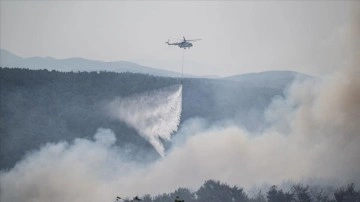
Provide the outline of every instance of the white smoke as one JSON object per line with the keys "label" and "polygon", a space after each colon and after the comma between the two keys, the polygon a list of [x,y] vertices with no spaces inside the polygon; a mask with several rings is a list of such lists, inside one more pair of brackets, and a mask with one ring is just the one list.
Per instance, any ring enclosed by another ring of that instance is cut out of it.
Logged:
{"label": "white smoke", "polygon": [[[288,179],[296,181],[313,177],[328,179],[338,178],[344,183],[351,182],[360,183],[360,121],[360,82],[359,41],[360,25],[356,24],[350,45],[353,55],[348,62],[349,66],[339,68],[337,72],[322,79],[294,83],[285,94],[285,98],[275,99],[266,112],[266,118],[272,126],[262,133],[254,135],[243,129],[236,126],[208,126],[203,120],[187,121],[180,128],[174,146],[167,156],[145,167],[129,163],[123,155],[120,148],[114,146],[115,136],[110,130],[100,129],[93,140],[78,139],[71,143],[48,144],[36,151],[29,154],[13,168],[0,174],[0,201],[8,202],[23,201],[37,202],[88,201],[112,201],[116,195],[131,196],[149,193],[156,194],[172,191],[179,187],[187,187],[196,188],[207,179],[218,179],[229,183],[248,187],[254,184],[266,182],[276,184]],[[177,126],[180,112],[172,107],[182,105],[176,100],[181,94],[181,86],[177,90],[155,92],[114,101],[114,117],[124,121],[138,130],[141,135],[151,141],[159,143],[158,152],[164,151],[159,139],[169,139],[171,133]],[[158,131],[165,126],[167,133]],[[167,114],[172,109],[175,113]],[[172,119],[171,126],[167,126]]]}
{"label": "white smoke", "polygon": [[163,140],[170,141],[171,137],[171,134],[177,131],[180,121],[182,105],[182,86],[180,85],[173,86],[154,91],[123,98],[118,98],[111,102],[108,107],[110,114],[117,119],[124,122],[135,129],[140,135],[150,142],[161,156],[165,155],[164,147],[161,141]]}
{"label": "white smoke", "polygon": [[275,184],[288,179],[299,181],[305,178],[315,177],[325,179],[337,178],[346,182],[360,183],[359,173],[360,167],[360,124],[358,119],[360,112],[360,85],[358,68],[349,68],[321,81],[308,81],[304,83],[295,83],[288,91],[285,98],[274,101],[267,111],[267,118],[273,126],[261,134],[254,135],[236,126],[208,126],[205,122],[198,119],[186,121],[179,130],[174,147],[165,157],[145,167],[128,162],[120,148],[114,146],[115,136],[110,130],[100,129],[93,140],[78,139],[71,143],[48,144],[39,150],[29,154],[12,169],[8,171],[2,171],[0,175],[0,200],[5,202],[22,201],[46,202],[75,201],[112,201],[116,195],[129,196],[139,195],[147,193],[156,194],[172,191],[179,187],[197,188],[207,179],[216,179],[229,183],[247,187],[264,182]]}
{"label": "white smoke", "polygon": [[33,152],[27,155],[25,159],[16,164],[14,168],[7,172],[1,172],[0,177],[0,188],[1,192],[0,201],[6,202],[27,201],[33,202],[58,201],[112,201],[113,196],[118,192],[117,187],[112,188],[111,184],[118,179],[125,173],[129,173],[136,167],[133,165],[121,160],[121,156],[117,155],[119,151],[113,145],[116,139],[112,131],[108,129],[99,129],[94,137],[94,141],[83,139],[77,139],[72,143],[62,142],[55,144],[48,144],[44,146],[38,151]]}

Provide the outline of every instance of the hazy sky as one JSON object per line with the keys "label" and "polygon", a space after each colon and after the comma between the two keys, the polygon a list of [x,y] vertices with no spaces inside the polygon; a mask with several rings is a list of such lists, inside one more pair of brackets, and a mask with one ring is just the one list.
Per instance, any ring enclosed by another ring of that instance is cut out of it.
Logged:
{"label": "hazy sky", "polygon": [[328,1],[224,1],[121,1],[14,1],[1,1],[0,47],[24,57],[39,56],[49,56],[57,58],[80,57],[107,61],[124,60],[137,62],[142,64],[181,72],[180,65],[183,50],[173,46],[169,47],[164,42],[169,39],[185,37],[189,38],[201,38],[202,40],[195,43],[193,48],[185,51],[185,72],[191,74],[224,76],[228,75],[269,70],[293,70],[315,75],[326,74],[346,62],[346,47],[344,43],[347,29],[351,23],[350,8],[360,2]]}

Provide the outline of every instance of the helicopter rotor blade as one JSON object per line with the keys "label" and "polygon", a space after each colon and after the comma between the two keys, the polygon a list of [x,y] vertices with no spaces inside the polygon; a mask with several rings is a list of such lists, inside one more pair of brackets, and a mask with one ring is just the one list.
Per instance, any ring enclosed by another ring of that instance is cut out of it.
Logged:
{"label": "helicopter rotor blade", "polygon": [[190,40],[185,40],[188,41],[198,41],[202,39],[192,39]]}

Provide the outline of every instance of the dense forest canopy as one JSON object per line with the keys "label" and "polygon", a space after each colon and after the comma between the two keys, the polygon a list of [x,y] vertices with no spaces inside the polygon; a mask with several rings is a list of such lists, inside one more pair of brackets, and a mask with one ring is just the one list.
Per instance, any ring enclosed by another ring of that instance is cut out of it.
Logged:
{"label": "dense forest canopy", "polygon": [[0,129],[1,133],[1,156],[0,160],[2,169],[13,166],[15,162],[28,151],[36,148],[48,142],[69,141],[79,137],[92,137],[98,127],[112,128],[116,133],[119,140],[118,144],[122,145],[126,144],[129,147],[141,147],[142,150],[133,149],[132,151],[139,151],[139,154],[132,154],[135,156],[141,155],[147,157],[148,152],[153,150],[148,143],[139,136],[135,134],[134,130],[119,122],[115,122],[104,115],[103,110],[102,102],[108,100],[112,99],[117,96],[125,97],[135,93],[139,93],[175,84],[177,80],[146,75],[130,73],[88,72],[62,72],[43,70],[35,70],[2,68],[0,73],[1,91],[0,121],[1,125]]}
{"label": "dense forest canopy", "polygon": [[291,185],[287,188],[281,188],[275,185],[270,186],[268,189],[259,191],[250,196],[244,189],[237,186],[232,186],[217,180],[207,180],[198,190],[194,191],[187,188],[179,188],[173,192],[169,193],[165,193],[153,196],[149,195],[143,195],[142,200],[146,202],[166,202],[173,201],[177,196],[186,202],[222,202],[226,201],[241,202],[360,202],[360,190],[357,190],[354,184],[349,184],[338,188],[331,186],[311,186],[300,184],[295,184]]}
{"label": "dense forest canopy", "polygon": [[[111,128],[117,136],[117,144],[128,147],[131,154],[135,160],[150,161],[158,156],[149,143],[139,136],[133,128],[109,118],[103,111],[103,103],[118,97],[124,97],[163,88],[180,83],[180,79],[154,76],[134,73],[94,72],[63,72],[43,70],[34,70],[15,68],[0,68],[0,75],[1,88],[0,123],[1,150],[0,155],[1,168],[10,168],[27,152],[38,148],[48,142],[71,141],[76,138],[91,137],[96,132],[97,128]],[[272,76],[272,82],[269,83],[269,77],[264,77],[268,81],[236,78],[226,79],[212,79],[190,78],[184,79],[183,88],[183,102],[181,122],[193,117],[201,117],[213,122],[229,119],[234,119],[238,124],[246,127],[250,130],[257,130],[262,128],[263,111],[271,101],[274,96],[281,96],[283,88],[294,78],[293,74],[282,73],[282,78],[278,79]]]}
{"label": "dense forest canopy", "polygon": [[[133,73],[95,72],[62,72],[43,70],[34,70],[14,68],[0,68],[0,95],[1,99],[0,108],[0,162],[2,170],[10,169],[28,152],[36,149],[48,143],[65,141],[71,142],[78,138],[91,139],[94,133],[100,128],[107,128],[112,130],[116,136],[116,145],[126,148],[127,156],[132,156],[131,160],[138,162],[151,162],[160,157],[153,147],[131,127],[126,124],[110,118],[104,111],[104,104],[116,98],[122,98],[175,85],[180,83],[180,79]],[[192,118],[200,117],[212,123],[230,119],[250,131],[258,131],[266,127],[263,116],[264,110],[271,102],[274,97],[283,96],[283,92],[286,87],[294,78],[294,73],[288,74],[271,72],[264,75],[246,75],[221,79],[186,78],[183,82],[181,124]],[[159,202],[172,201],[178,196],[186,202],[220,201],[251,202],[360,202],[360,193],[353,183],[342,187],[295,184],[289,185],[285,188],[281,186],[269,186],[251,194],[237,185],[232,186],[216,180],[207,180],[199,189],[179,188],[173,192],[156,195],[142,195],[142,200],[146,202]],[[171,148],[171,142],[167,142],[166,147]]]}

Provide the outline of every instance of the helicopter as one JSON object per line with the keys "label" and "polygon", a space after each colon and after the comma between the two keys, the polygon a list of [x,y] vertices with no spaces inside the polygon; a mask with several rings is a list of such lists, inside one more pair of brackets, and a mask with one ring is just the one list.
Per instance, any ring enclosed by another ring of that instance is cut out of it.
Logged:
{"label": "helicopter", "polygon": [[167,43],[169,45],[176,45],[180,47],[180,48],[184,48],[184,49],[188,48],[188,49],[192,47],[193,45],[190,41],[194,42],[202,39],[198,39],[186,40],[184,36],[183,39],[181,42],[175,43],[170,43],[169,40],[166,42],[164,43]]}

